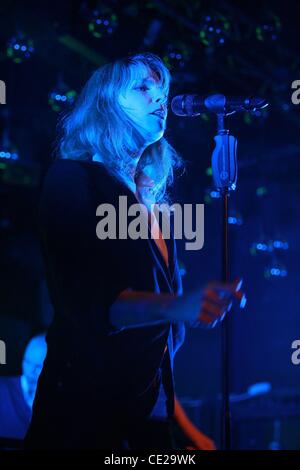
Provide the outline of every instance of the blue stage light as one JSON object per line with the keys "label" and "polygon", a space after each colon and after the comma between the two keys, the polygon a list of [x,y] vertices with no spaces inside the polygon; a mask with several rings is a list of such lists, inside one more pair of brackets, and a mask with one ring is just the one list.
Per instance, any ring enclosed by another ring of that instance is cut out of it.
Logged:
{"label": "blue stage light", "polygon": [[255,29],[255,35],[257,40],[261,42],[273,42],[277,40],[281,31],[281,22],[280,18],[272,13],[268,13],[268,14],[265,19],[265,22],[258,25]]}
{"label": "blue stage light", "polygon": [[200,25],[198,37],[202,45],[209,47],[213,47],[224,44],[230,35],[231,27],[230,21],[223,15],[218,13],[213,14],[215,15],[206,15],[203,19]]}
{"label": "blue stage light", "polygon": [[237,212],[233,213],[232,211],[228,217],[228,224],[233,225],[235,225],[239,226],[243,225],[243,219],[240,213]]}
{"label": "blue stage light", "polygon": [[273,241],[271,240],[260,240],[262,241],[253,242],[250,248],[250,252],[253,256],[254,255],[261,253],[269,253],[273,252]]}
{"label": "blue stage light", "polygon": [[34,51],[33,40],[29,38],[22,32],[18,32],[17,34],[8,40],[6,52],[7,56],[16,63],[20,63],[30,58]]}
{"label": "blue stage light", "polygon": [[105,6],[101,6],[101,8],[92,11],[89,17],[88,29],[91,34],[96,38],[102,38],[111,35],[116,29],[118,25],[118,19],[116,14],[109,8]]}
{"label": "blue stage light", "polygon": [[62,111],[65,107],[67,105],[72,105],[74,101],[76,98],[77,94],[75,90],[68,89],[67,85],[63,83],[59,83],[56,88],[57,89],[50,91],[48,101],[53,111],[58,112]]}
{"label": "blue stage light", "polygon": [[17,150],[13,148],[10,149],[3,147],[5,148],[0,148],[0,159],[11,160],[18,160],[19,158],[19,156]]}
{"label": "blue stage light", "polygon": [[287,277],[288,273],[286,267],[278,263],[274,263],[274,264],[269,266],[265,268],[264,273],[264,277],[267,279],[269,279],[274,278],[272,279],[278,278],[282,278]]}
{"label": "blue stage light", "polygon": [[170,70],[175,72],[177,71],[184,70],[186,66],[190,59],[190,53],[188,47],[181,41],[176,41],[175,43],[171,43],[167,44],[163,53],[163,60],[165,64]]}
{"label": "blue stage light", "polygon": [[273,245],[274,249],[279,250],[287,250],[289,249],[289,245],[288,242],[281,240],[278,239],[273,241]]}

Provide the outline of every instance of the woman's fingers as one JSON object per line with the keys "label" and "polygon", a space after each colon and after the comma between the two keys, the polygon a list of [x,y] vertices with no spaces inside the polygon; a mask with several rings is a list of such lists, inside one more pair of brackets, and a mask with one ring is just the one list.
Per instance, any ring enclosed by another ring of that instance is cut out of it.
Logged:
{"label": "woman's fingers", "polygon": [[[231,301],[234,297],[233,294],[229,293],[227,293],[223,295],[222,296],[220,292],[217,292],[213,289],[209,288],[205,288],[207,289],[204,289],[204,297],[208,300],[217,304],[219,304],[221,305],[227,302],[227,303]],[[245,294],[242,294],[241,299],[242,297]]]}
{"label": "woman's fingers", "polygon": [[206,300],[206,301],[203,302],[199,319],[204,322],[209,324],[217,322],[222,320],[230,309],[232,305],[232,302],[226,302],[221,304],[217,304],[210,302]]}
{"label": "woman's fingers", "polygon": [[204,291],[209,297],[215,301],[222,299],[226,299],[235,298],[239,301],[240,308],[244,308],[246,304],[246,297],[244,293],[241,289],[242,283],[243,282],[241,278],[237,278],[234,282],[230,283],[225,283],[216,281],[209,283],[207,287]]}
{"label": "woman's fingers", "polygon": [[240,308],[244,307],[246,303],[246,299],[245,295],[241,289],[242,283],[242,278],[237,278],[234,282],[228,283],[214,281],[207,284],[203,291],[200,313],[196,321],[203,323],[212,328],[218,323],[222,321],[232,306],[235,299],[239,300]]}
{"label": "woman's fingers", "polygon": [[[204,296],[208,299],[217,303],[223,302],[225,298],[225,297],[220,296],[220,293],[211,288],[208,287],[204,289]],[[231,294],[227,296],[229,297],[233,294]]]}
{"label": "woman's fingers", "polygon": [[202,308],[206,310],[209,314],[215,317],[220,317],[224,312],[228,311],[229,306],[231,302],[224,302],[220,304],[216,304],[211,302],[207,300],[205,300],[202,305]]}
{"label": "woman's fingers", "polygon": [[232,302],[233,298],[232,294],[225,297],[216,292],[213,289],[207,288],[204,291],[204,295],[203,297],[204,301],[207,301],[213,304],[214,304],[222,309]]}
{"label": "woman's fingers", "polygon": [[212,317],[207,311],[202,309],[198,320],[205,324],[209,325],[214,321]]}

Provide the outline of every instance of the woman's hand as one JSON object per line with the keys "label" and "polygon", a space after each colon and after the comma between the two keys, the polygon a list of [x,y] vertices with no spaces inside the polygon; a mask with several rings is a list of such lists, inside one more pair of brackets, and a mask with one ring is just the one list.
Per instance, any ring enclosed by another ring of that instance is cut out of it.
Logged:
{"label": "woman's hand", "polygon": [[214,327],[225,318],[227,312],[229,312],[235,299],[239,301],[239,307],[244,308],[246,301],[245,295],[241,289],[242,283],[242,279],[238,279],[231,283],[211,282],[203,289],[203,297],[201,305],[200,314],[196,321],[202,326],[210,328]]}
{"label": "woman's hand", "polygon": [[235,299],[239,301],[239,307],[244,308],[246,301],[245,295],[241,289],[242,281],[240,278],[231,283],[226,283],[215,281],[208,283],[202,291],[202,293],[194,292],[182,297],[179,306],[181,313],[178,310],[178,315],[184,321],[190,322],[194,326],[201,326],[205,328],[213,328],[220,322],[223,320],[226,314],[230,310]]}
{"label": "woman's hand", "polygon": [[224,317],[231,307],[234,299],[239,299],[241,309],[245,304],[246,299],[241,289],[242,279],[238,279],[232,283],[212,282],[206,285],[202,291],[193,292],[182,296],[177,296],[173,294],[160,293],[156,293],[145,291],[134,291],[130,289],[124,290],[110,308],[110,322],[116,328],[132,328],[149,326],[172,321],[183,321],[191,324],[191,326],[201,326],[205,328],[213,328],[218,322],[222,321]]}

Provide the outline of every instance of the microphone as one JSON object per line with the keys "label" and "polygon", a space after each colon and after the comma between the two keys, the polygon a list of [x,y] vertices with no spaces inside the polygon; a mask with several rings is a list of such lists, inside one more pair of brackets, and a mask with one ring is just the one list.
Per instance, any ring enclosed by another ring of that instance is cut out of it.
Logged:
{"label": "microphone", "polygon": [[215,94],[202,96],[195,94],[182,94],[174,97],[171,102],[171,108],[174,114],[178,116],[186,116],[191,117],[200,115],[202,113],[210,112],[218,114],[230,114],[236,112],[249,111],[253,111],[264,108],[269,104],[265,99],[257,97],[226,96],[221,94]]}

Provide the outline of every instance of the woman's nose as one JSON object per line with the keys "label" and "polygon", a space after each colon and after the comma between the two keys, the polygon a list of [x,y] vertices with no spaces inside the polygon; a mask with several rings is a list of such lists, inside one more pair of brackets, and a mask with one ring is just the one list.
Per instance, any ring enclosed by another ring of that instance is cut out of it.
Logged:
{"label": "woman's nose", "polygon": [[159,104],[166,110],[167,110],[168,104],[167,96],[166,95],[162,93],[158,93],[156,97],[155,102]]}
{"label": "woman's nose", "polygon": [[158,94],[155,101],[158,103],[164,103],[165,99],[164,95],[162,94]]}
{"label": "woman's nose", "polygon": [[166,97],[162,90],[158,88],[155,92],[153,97],[155,102],[160,103],[162,103],[166,101]]}

